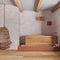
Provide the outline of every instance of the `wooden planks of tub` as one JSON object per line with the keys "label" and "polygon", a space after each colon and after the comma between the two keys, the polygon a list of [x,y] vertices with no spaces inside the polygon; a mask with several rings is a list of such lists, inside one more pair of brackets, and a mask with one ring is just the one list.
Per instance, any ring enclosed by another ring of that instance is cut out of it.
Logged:
{"label": "wooden planks of tub", "polygon": [[27,35],[29,36],[25,36],[25,44],[26,46],[30,46],[41,45],[45,45],[43,44],[47,45],[51,45],[52,46],[56,44],[56,41],[55,36],[50,36],[38,35]]}
{"label": "wooden planks of tub", "polygon": [[18,49],[20,51],[60,51],[60,47],[56,47],[48,46],[19,46]]}
{"label": "wooden planks of tub", "polygon": [[36,35],[29,35],[24,37],[26,38],[22,41],[26,40],[25,41],[25,44],[19,45],[18,50],[21,51],[58,51],[60,48],[60,47],[56,47],[54,46],[56,43],[56,39],[55,38],[57,37],[53,36],[48,36]]}

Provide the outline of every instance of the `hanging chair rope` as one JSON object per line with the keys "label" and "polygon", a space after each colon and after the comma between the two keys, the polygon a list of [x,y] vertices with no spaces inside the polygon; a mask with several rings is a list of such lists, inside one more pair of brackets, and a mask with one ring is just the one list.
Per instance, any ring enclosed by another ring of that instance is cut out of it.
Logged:
{"label": "hanging chair rope", "polygon": [[4,5],[4,26],[2,27],[0,27],[0,49],[6,49],[10,47],[11,42],[9,32],[7,28],[5,26],[5,3]]}
{"label": "hanging chair rope", "polygon": [[4,28],[5,26],[5,3],[4,5]]}

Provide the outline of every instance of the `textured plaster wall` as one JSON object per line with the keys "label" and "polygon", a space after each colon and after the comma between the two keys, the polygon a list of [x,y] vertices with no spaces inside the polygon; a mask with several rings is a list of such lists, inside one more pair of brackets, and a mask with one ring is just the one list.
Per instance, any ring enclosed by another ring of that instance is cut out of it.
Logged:
{"label": "textured plaster wall", "polygon": [[55,24],[56,28],[55,27],[57,34],[58,38],[58,42],[60,45],[60,9],[57,10],[57,11],[53,13],[53,19],[55,20]]}

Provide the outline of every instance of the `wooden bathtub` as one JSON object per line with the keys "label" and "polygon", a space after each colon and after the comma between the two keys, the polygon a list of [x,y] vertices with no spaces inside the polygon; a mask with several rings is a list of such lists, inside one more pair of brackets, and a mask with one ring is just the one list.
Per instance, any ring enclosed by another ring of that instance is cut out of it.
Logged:
{"label": "wooden bathtub", "polygon": [[55,48],[56,41],[56,37],[54,36],[48,36],[36,35],[27,35],[29,36],[25,36],[24,43],[25,41],[24,45],[22,42],[22,45],[19,45],[18,50],[21,51],[52,51],[59,50],[58,46],[56,50],[56,46]]}

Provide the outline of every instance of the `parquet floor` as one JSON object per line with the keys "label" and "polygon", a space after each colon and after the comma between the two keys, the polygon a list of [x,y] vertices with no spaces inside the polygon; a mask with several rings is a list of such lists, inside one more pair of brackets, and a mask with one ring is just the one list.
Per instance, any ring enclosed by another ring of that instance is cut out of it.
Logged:
{"label": "parquet floor", "polygon": [[18,51],[12,50],[0,50],[0,60],[60,60],[60,52],[49,52],[45,51],[44,53],[43,51],[37,52],[31,52],[33,51],[29,52]]}

